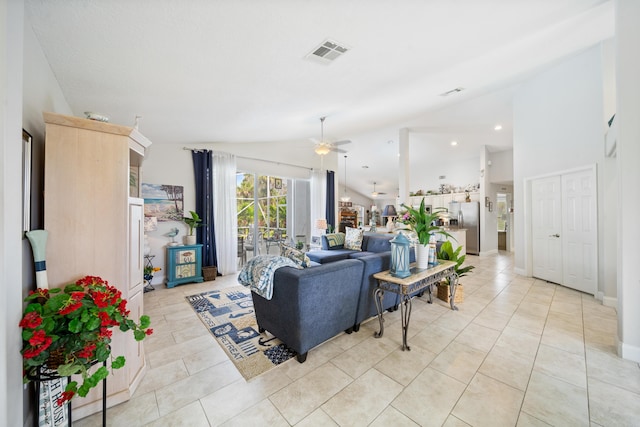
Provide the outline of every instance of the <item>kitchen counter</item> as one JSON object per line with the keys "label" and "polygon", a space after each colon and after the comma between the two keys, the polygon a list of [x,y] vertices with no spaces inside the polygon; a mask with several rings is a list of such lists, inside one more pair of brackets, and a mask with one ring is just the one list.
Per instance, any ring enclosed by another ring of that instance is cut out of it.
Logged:
{"label": "kitchen counter", "polygon": [[447,237],[442,235],[438,235],[438,239],[442,241],[450,241],[453,247],[454,251],[460,246],[462,247],[459,256],[466,255],[466,228],[459,228],[454,226],[452,227],[439,227],[444,231],[445,231],[451,235],[451,237]]}

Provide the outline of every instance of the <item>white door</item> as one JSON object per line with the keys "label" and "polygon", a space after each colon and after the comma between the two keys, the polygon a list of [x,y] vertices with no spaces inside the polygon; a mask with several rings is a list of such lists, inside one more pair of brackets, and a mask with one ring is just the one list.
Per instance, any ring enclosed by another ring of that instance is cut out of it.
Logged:
{"label": "white door", "polygon": [[533,276],[545,280],[559,284],[594,295],[597,289],[598,264],[597,251],[597,197],[595,168],[535,180],[531,181],[532,191],[532,242]]}
{"label": "white door", "polygon": [[596,177],[592,170],[562,175],[563,239],[563,254],[564,266],[563,285],[591,294],[595,294],[597,287],[597,229],[596,214],[597,210],[596,191]]}
{"label": "white door", "polygon": [[532,244],[533,266],[533,276],[545,280],[556,283],[562,283],[563,278],[561,233],[562,225],[562,209],[561,205],[562,197],[560,176],[532,180]]}

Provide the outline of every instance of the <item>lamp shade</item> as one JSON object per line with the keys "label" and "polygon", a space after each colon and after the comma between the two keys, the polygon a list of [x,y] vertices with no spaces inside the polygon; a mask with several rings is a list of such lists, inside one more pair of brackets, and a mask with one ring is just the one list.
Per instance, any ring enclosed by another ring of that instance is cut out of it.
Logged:
{"label": "lamp shade", "polygon": [[382,216],[385,217],[393,217],[397,216],[397,212],[394,205],[386,205],[383,210]]}
{"label": "lamp shade", "polygon": [[316,220],[316,228],[322,230],[326,230],[328,227],[327,220],[325,219],[320,219]]}
{"label": "lamp shade", "polygon": [[144,232],[154,231],[157,230],[157,217],[145,217],[144,220]]}

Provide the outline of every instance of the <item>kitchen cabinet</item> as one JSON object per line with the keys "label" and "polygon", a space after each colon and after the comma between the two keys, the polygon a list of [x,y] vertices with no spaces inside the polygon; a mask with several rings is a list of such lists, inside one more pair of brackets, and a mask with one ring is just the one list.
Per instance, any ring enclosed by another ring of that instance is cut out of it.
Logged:
{"label": "kitchen cabinet", "polygon": [[[134,196],[139,194],[140,177],[139,170],[146,148],[152,143],[134,128],[52,113],[45,114],[44,225],[48,233],[46,252],[48,282],[51,288],[62,287],[88,275],[99,276],[121,291],[133,318],[137,319],[143,312],[143,200]],[[113,333],[112,354],[126,356],[126,365],[109,375],[107,383],[107,406],[113,406],[130,399],[144,375],[146,368],[142,342],[137,342],[131,333],[124,333],[116,329]],[[102,410],[102,387],[95,387],[84,399],[72,399],[74,418],[81,418]]]}

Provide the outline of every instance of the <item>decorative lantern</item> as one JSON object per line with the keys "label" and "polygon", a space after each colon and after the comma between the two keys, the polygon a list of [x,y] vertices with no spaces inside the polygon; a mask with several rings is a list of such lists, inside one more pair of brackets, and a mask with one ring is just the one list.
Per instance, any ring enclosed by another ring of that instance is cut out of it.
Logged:
{"label": "decorative lantern", "polygon": [[410,264],[410,241],[403,233],[399,233],[390,241],[391,247],[391,257],[390,274],[395,277],[401,278],[405,278],[411,275],[409,266]]}

